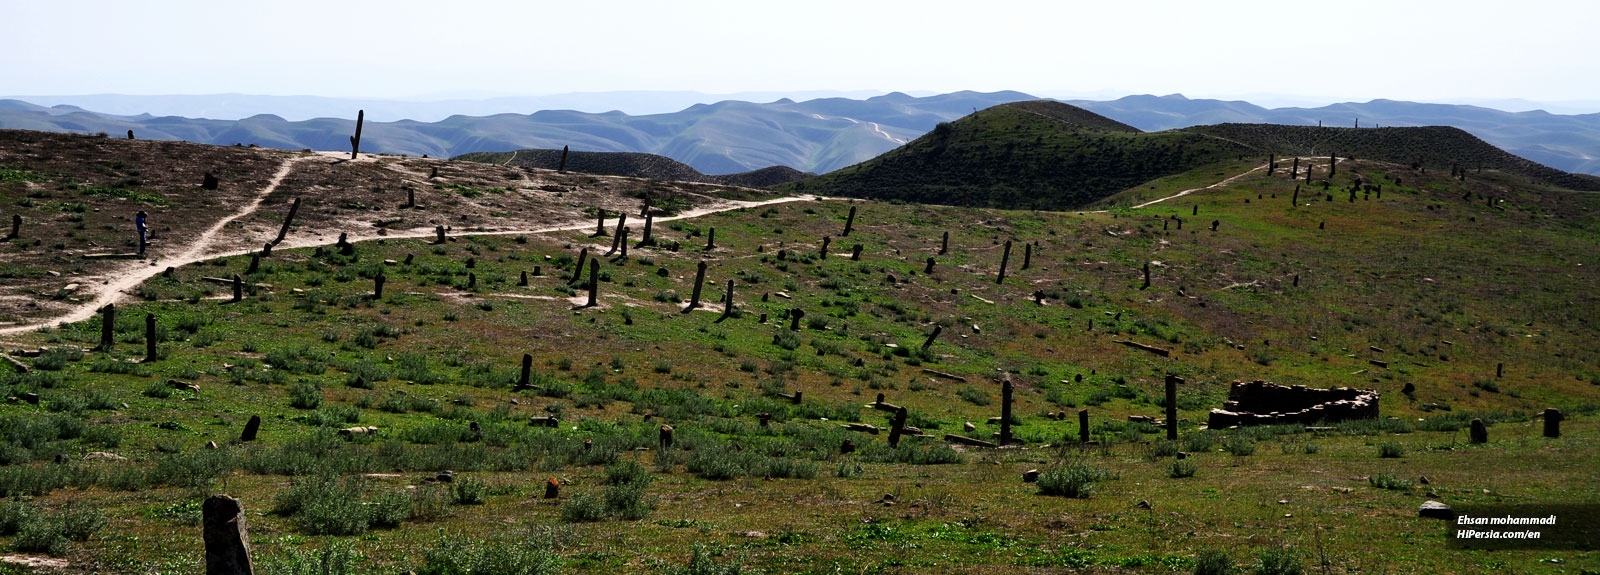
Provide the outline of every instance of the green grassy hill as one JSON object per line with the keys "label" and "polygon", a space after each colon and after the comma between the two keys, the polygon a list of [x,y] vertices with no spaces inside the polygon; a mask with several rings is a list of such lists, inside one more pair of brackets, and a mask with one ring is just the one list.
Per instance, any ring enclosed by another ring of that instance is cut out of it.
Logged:
{"label": "green grassy hill", "polygon": [[1484,141],[1461,129],[1441,126],[1385,128],[1343,128],[1232,123],[1186,128],[1181,131],[1208,135],[1243,143],[1264,153],[1294,156],[1325,156],[1335,154],[1344,157],[1368,158],[1415,167],[1420,170],[1449,172],[1453,169],[1481,171],[1487,169],[1517,174],[1534,182],[1576,190],[1600,191],[1600,177],[1584,174],[1571,174],[1511,154]]}
{"label": "green grassy hill", "polygon": [[[1357,156],[1328,177],[1326,162],[1308,162],[1316,187],[1235,157],[1122,191],[1163,197],[1238,176],[1233,182],[1143,207],[1080,214],[857,201],[788,201],[654,223],[659,245],[600,260],[593,308],[574,258],[603,252],[611,241],[585,230],[422,237],[380,237],[335,249],[339,213],[307,220],[295,237],[326,236],[318,245],[276,250],[249,274],[250,255],[215,258],[153,277],[119,308],[111,351],[83,351],[100,341],[97,319],[6,336],[4,349],[49,350],[13,356],[30,370],[1,378],[0,457],[0,547],[57,554],[74,574],[191,570],[201,555],[198,501],[223,490],[244,502],[256,555],[269,573],[314,567],[323,557],[351,559],[358,573],[525,572],[705,572],[734,565],[767,572],[1188,572],[1214,552],[1247,569],[1265,558],[1342,572],[1571,573],[1600,569],[1594,549],[1480,551],[1451,549],[1445,522],[1417,517],[1417,504],[1432,498],[1461,508],[1498,503],[1600,504],[1592,464],[1600,454],[1600,274],[1592,260],[1600,235],[1600,195],[1562,191],[1495,169],[1461,178]],[[1202,430],[1236,379],[1378,390],[1382,417],[1309,430],[1301,426]],[[0,205],[13,205],[114,157],[37,166],[62,152],[40,143],[1,157]],[[366,195],[395,187],[369,171],[421,179],[429,163],[307,163],[316,191]],[[544,202],[582,217],[579,202],[632,202],[638,187],[608,193],[609,179],[570,176],[554,191],[475,191],[483,203]],[[1006,450],[952,446],[944,436],[994,437],[1004,377],[1015,383],[1014,431],[1023,444]],[[1185,377],[1176,399],[1179,441],[1130,416],[1164,417],[1163,379]],[[870,407],[880,393],[919,430],[888,446],[889,412]],[[506,168],[439,162],[451,182],[506,176]],[[1565,410],[1562,438],[1541,438],[1538,414],[1548,406]],[[459,221],[441,196],[428,196],[418,217]],[[240,303],[211,278],[237,273],[251,286]],[[143,362],[145,314],[156,317],[157,360]],[[1469,445],[1465,429],[1475,417],[1489,424],[1490,442]],[[1077,411],[1089,410],[1093,445],[1078,444]],[[698,310],[686,312],[702,262],[706,273]],[[238,439],[253,414],[264,421],[255,442]],[[43,247],[3,242],[0,259]],[[524,354],[531,356],[530,387],[517,386]],[[1026,111],[994,126],[1033,126]],[[673,447],[660,447],[660,425],[674,427]],[[726,313],[721,295],[732,280],[734,312]],[[1357,179],[1383,191],[1349,193]]]}
{"label": "green grassy hill", "polygon": [[1247,146],[1200,134],[1182,132],[1142,133],[1131,127],[1066,104],[1042,101],[998,105],[953,122],[941,124],[928,134],[872,160],[784,187],[788,190],[823,195],[906,201],[962,206],[1063,210],[1080,207],[1142,182],[1250,153]]}

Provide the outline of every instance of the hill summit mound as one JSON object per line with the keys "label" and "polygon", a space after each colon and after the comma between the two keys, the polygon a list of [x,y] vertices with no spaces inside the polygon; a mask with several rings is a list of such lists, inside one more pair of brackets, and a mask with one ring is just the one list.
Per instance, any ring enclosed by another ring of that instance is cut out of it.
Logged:
{"label": "hill summit mound", "polygon": [[994,106],[949,123],[940,123],[934,130],[904,146],[866,162],[784,187],[796,192],[975,207],[1066,210],[1080,207],[1147,181],[1253,152],[1249,146],[1199,133],[1179,132],[1143,133],[1133,127],[1071,105],[1050,101],[1029,101]]}

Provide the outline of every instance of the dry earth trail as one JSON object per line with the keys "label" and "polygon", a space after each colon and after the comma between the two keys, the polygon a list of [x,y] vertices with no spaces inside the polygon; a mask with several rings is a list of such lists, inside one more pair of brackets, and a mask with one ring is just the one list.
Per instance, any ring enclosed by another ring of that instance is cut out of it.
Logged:
{"label": "dry earth trail", "polygon": [[[183,246],[178,255],[153,261],[140,260],[107,274],[86,279],[91,299],[70,309],[67,313],[53,318],[0,328],[0,336],[12,335],[89,319],[106,305],[123,301],[131,290],[170,267],[179,267],[221,257],[228,257],[251,253],[251,249],[215,250],[216,236],[229,224],[254,214],[268,196],[272,194],[292,171],[297,163],[313,160],[325,160],[343,153],[319,153],[285,160],[267,185],[255,194],[252,201],[218,222]],[[689,210],[674,216],[662,217],[656,221],[668,221],[698,217],[719,212],[798,201],[812,201],[820,199],[809,194],[756,201],[716,200],[713,204]],[[586,219],[538,228],[469,233],[464,235],[496,235],[539,234],[587,229],[593,226],[593,222]],[[351,234],[348,239],[352,242],[385,238],[413,238],[432,237],[436,232],[428,227],[404,231],[363,235]],[[288,249],[331,245],[335,242],[302,234],[298,237],[290,237],[277,247]],[[260,238],[249,245],[262,245],[271,238]],[[356,162],[373,160],[364,158]]]}

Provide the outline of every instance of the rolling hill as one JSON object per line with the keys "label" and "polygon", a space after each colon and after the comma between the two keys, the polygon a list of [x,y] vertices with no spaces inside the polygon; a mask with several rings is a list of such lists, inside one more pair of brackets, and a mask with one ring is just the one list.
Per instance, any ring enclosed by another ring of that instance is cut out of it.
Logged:
{"label": "rolling hill", "polygon": [[1208,164],[1249,155],[1358,157],[1451,172],[1456,168],[1512,173],[1531,181],[1574,190],[1600,191],[1600,177],[1563,172],[1507,153],[1459,129],[1447,127],[1385,128],[1342,128],[1256,124],[1219,124],[1148,133],[1077,107],[1053,101],[1032,101],[1000,105],[941,126],[910,144],[862,164],[784,186],[788,191],[963,206],[1062,210],[1080,208],[1147,181],[1186,172]]}
{"label": "rolling hill", "polygon": [[1536,182],[1582,191],[1600,191],[1600,176],[1567,173],[1506,152],[1458,128],[1438,126],[1415,127],[1341,128],[1263,124],[1233,124],[1188,127],[1180,131],[1207,135],[1243,143],[1263,152],[1281,155],[1315,156],[1332,154],[1375,159],[1427,169],[1449,171],[1455,168],[1480,171],[1486,169],[1518,174]]}
{"label": "rolling hill", "polygon": [[1147,133],[1077,107],[1053,101],[1032,101],[999,105],[938,127],[909,144],[864,163],[783,187],[796,192],[960,206],[1065,210],[1080,207],[1140,183],[1242,155],[1257,153],[1252,147],[1205,134],[1177,131]]}

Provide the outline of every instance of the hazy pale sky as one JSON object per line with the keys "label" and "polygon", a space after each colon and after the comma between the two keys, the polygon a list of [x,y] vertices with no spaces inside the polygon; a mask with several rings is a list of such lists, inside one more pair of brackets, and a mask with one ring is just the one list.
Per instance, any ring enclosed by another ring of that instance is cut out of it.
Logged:
{"label": "hazy pale sky", "polygon": [[941,1],[810,0],[806,2],[621,0],[505,1],[162,1],[0,0],[0,94],[249,94],[395,98],[447,95],[524,95],[613,90],[688,90],[706,92],[837,90],[934,91],[1009,89],[1048,95],[1170,94],[1211,97],[1269,94],[1326,101],[1383,98],[1429,101],[1516,98],[1545,101],[1600,100],[1600,59],[1595,37],[1600,5],[1593,0],[1493,2],[1475,0],[1200,1]]}

